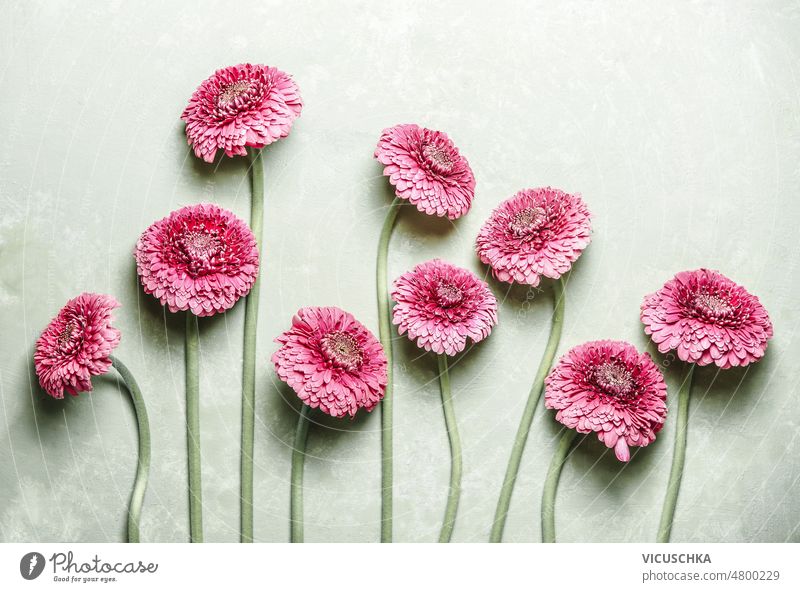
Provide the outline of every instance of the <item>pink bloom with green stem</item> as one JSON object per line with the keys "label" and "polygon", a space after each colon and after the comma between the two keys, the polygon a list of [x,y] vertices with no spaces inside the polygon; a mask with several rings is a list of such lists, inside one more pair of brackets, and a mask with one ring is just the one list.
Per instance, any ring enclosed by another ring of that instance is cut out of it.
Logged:
{"label": "pink bloom with green stem", "polygon": [[277,375],[293,389],[303,403],[297,425],[292,461],[291,498],[291,542],[303,542],[303,505],[302,486],[306,444],[309,426],[309,415],[312,409],[317,409],[333,417],[355,416],[358,410],[372,411],[384,395],[387,382],[387,360],[380,343],[370,331],[350,314],[336,307],[307,307],[299,310],[292,322],[292,327],[274,340],[281,346],[271,357]]}
{"label": "pink bloom with green stem", "polygon": [[449,490],[439,542],[450,542],[454,526],[461,492],[462,462],[461,445],[452,398],[447,356],[462,353],[469,341],[476,343],[488,337],[497,321],[497,300],[487,284],[470,271],[437,259],[417,265],[413,270],[402,275],[395,282],[391,294],[394,301],[393,321],[401,335],[405,334],[421,348],[437,354],[441,395],[451,454],[451,470]]}
{"label": "pink bloom with green stem", "polygon": [[139,278],[145,292],[154,296],[172,312],[186,311],[185,355],[186,361],[187,441],[189,467],[190,541],[203,542],[199,399],[199,330],[197,316],[210,316],[229,310],[242,297],[248,294],[256,283],[259,266],[259,254],[255,237],[245,223],[231,212],[212,204],[200,204],[179,209],[146,229],[137,243],[135,256]]}
{"label": "pink bloom with green stem", "polygon": [[513,444],[504,480],[502,484],[490,537],[490,542],[500,542],[527,439],[544,385],[544,380],[553,362],[559,343],[563,325],[565,304],[565,283],[561,276],[569,272],[591,240],[591,216],[580,195],[549,187],[522,190],[499,205],[480,229],[476,242],[476,252],[481,261],[489,266],[494,277],[500,281],[539,286],[543,277],[559,281],[552,283],[553,317],[549,339],[528,397]]}
{"label": "pink bloom with green stem", "polygon": [[663,426],[667,416],[666,387],[662,373],[647,353],[639,353],[633,345],[622,341],[599,340],[586,343],[573,348],[560,359],[546,379],[545,407],[557,410],[556,419],[567,428],[563,433],[550,465],[544,487],[541,507],[542,517],[542,542],[555,542],[555,527],[554,510],[557,487],[561,471],[577,434],[596,433],[600,441],[613,450],[618,460],[629,462],[631,446],[643,447],[653,442]]}
{"label": "pink bloom with green stem", "polygon": [[746,366],[759,360],[764,356],[768,341],[773,335],[773,327],[767,312],[757,297],[735,282],[715,270],[700,269],[678,273],[656,292],[645,297],[641,307],[641,318],[646,332],[658,346],[660,353],[675,351],[679,359],[691,364],[678,393],[678,413],[673,461],[657,536],[658,542],[669,542],[685,461],[687,443],[689,403],[693,381],[695,366],[714,365],[721,369]]}
{"label": "pink bloom with green stem", "polygon": [[475,178],[467,161],[446,133],[421,127],[415,124],[401,124],[383,130],[373,156],[384,166],[383,172],[394,189],[395,197],[386,214],[378,245],[376,276],[380,339],[388,357],[388,382],[381,411],[382,433],[382,481],[381,542],[391,542],[393,527],[393,403],[391,322],[387,270],[388,248],[400,205],[406,200],[424,213],[454,220],[469,212],[475,191]]}
{"label": "pink bloom with green stem", "polygon": [[[288,74],[272,66],[245,63],[218,70],[201,84],[192,96],[182,115],[185,122],[187,139],[197,157],[212,163],[218,150],[223,150],[227,156],[245,156],[250,147],[252,196],[250,224],[260,250],[262,243],[264,208],[264,178],[262,148],[288,135],[296,118],[300,115],[303,105],[298,86]],[[246,303],[244,325],[242,395],[241,470],[241,514],[240,541],[253,542],[253,473],[255,410],[255,363],[259,292],[259,283],[255,282]]]}
{"label": "pink bloom with green stem", "polygon": [[128,542],[140,542],[139,527],[142,507],[148,479],[151,453],[149,424],[145,403],[138,385],[129,369],[112,354],[120,342],[121,332],[112,325],[112,311],[121,305],[111,296],[92,293],[82,293],[65,305],[43,331],[36,343],[34,357],[35,371],[42,387],[49,395],[57,399],[63,399],[65,391],[74,396],[81,392],[92,392],[91,377],[106,374],[113,365],[122,379],[133,401],[138,429],[138,458],[136,475],[129,505],[127,528]]}

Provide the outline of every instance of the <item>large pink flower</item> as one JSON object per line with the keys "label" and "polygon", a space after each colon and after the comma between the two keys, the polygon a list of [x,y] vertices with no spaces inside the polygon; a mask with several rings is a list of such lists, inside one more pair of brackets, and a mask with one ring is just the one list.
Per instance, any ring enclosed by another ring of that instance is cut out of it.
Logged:
{"label": "large pink flower", "polygon": [[436,259],[417,265],[413,270],[402,275],[394,283],[391,295],[396,303],[393,310],[393,321],[401,335],[407,332],[410,339],[415,340],[419,347],[440,354],[445,353],[452,356],[464,350],[468,338],[476,343],[487,337],[497,322],[497,300],[488,285],[471,272],[440,260]]}
{"label": "large pink flower", "polygon": [[597,432],[598,437],[608,448],[614,448],[617,459],[626,463],[630,458],[629,446],[645,446],[654,441],[666,418],[666,386],[661,372],[647,353],[640,354],[633,346],[625,342],[602,340],[585,343],[572,349],[560,359],[546,379],[545,404],[548,409],[557,409],[556,419],[566,426],[582,433]]}
{"label": "large pink flower", "polygon": [[271,358],[278,376],[294,390],[303,402],[313,408],[317,408],[334,417],[354,415],[361,407],[370,412],[383,397],[387,381],[387,359],[380,344],[373,334],[350,314],[336,307],[307,307],[299,310],[292,322],[292,327],[274,340],[281,346]]}
{"label": "large pink flower", "polygon": [[238,299],[247,294],[255,283],[259,266],[259,257],[255,237],[246,223],[229,211],[212,204],[199,204],[182,208],[148,227],[138,241],[135,252],[138,274],[145,292],[156,297],[173,312],[188,310],[198,316],[210,316],[230,309]]}
{"label": "large pink flower", "polygon": [[201,84],[192,96],[181,117],[186,123],[186,133],[188,141],[197,156],[208,162],[212,162],[218,149],[224,150],[226,156],[246,155],[246,147],[261,148],[289,134],[293,121],[301,114],[302,102],[298,87],[288,74],[267,65],[240,64],[218,70]]}
{"label": "large pink flower", "polygon": [[713,363],[724,369],[736,366],[745,366],[763,357],[768,341],[773,335],[773,328],[767,312],[757,297],[717,271],[700,269],[679,273],[655,293],[646,297],[641,307],[641,319],[645,326],[645,331],[657,345],[660,352],[665,353],[674,349],[681,360],[704,366]]}
{"label": "large pink flower", "polygon": [[66,304],[44,330],[36,343],[34,357],[35,369],[41,385],[48,394],[57,399],[63,398],[65,390],[72,395],[92,390],[91,376],[105,374],[113,363],[109,356],[119,343],[122,333],[112,326],[112,310],[120,306],[113,297],[99,294],[83,293]]}
{"label": "large pink flower", "polygon": [[468,163],[445,133],[420,127],[415,124],[404,124],[385,129],[382,133],[374,155],[379,162],[385,165],[384,174],[395,187],[396,195],[411,202],[422,212],[457,219],[469,211],[475,191],[475,178]]}
{"label": "large pink flower", "polygon": [[568,271],[591,240],[591,221],[589,211],[579,195],[570,194],[558,189],[546,187],[522,190],[496,208],[480,230],[476,243],[477,254],[483,263],[490,265],[493,275],[499,280],[511,283],[516,282],[537,286],[542,276],[556,279]]}

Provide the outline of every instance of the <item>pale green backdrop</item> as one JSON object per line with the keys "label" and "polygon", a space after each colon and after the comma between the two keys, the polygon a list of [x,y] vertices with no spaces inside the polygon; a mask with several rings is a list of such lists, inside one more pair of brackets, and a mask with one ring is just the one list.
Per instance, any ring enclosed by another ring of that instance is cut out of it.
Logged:
{"label": "pale green backdrop", "polygon": [[[719,269],[759,295],[774,320],[775,334],[763,362],[748,371],[699,372],[692,407],[686,474],[673,533],[675,541],[800,541],[797,307],[800,133],[800,4],[796,2],[330,2],[3,2],[0,14],[0,541],[119,541],[124,537],[124,516],[136,460],[132,407],[112,376],[95,379],[95,392],[61,402],[47,399],[32,374],[31,353],[37,335],[65,301],[82,291],[110,292],[124,304],[116,319],[124,335],[118,353],[140,379],[153,424],[153,469],[141,524],[144,541],[187,541],[182,324],[138,288],[132,252],[137,237],[148,224],[183,205],[210,200],[248,217],[249,190],[243,158],[207,166],[189,154],[179,116],[194,88],[216,68],[248,60],[275,65],[295,75],[306,105],[290,137],[266,149],[266,218],[258,360],[255,537],[260,541],[288,541],[289,467],[297,400],[277,381],[268,361],[276,337],[301,305],[338,305],[377,331],[373,257],[390,190],[371,154],[382,128],[411,121],[448,132],[469,159],[477,178],[477,195],[470,214],[453,224],[404,209],[391,246],[390,277],[436,255],[485,274],[471,247],[479,227],[495,205],[521,188],[548,184],[582,194],[594,216],[594,240],[573,271],[560,353],[585,340],[612,337],[648,347],[637,315],[642,298],[677,271],[704,266]],[[501,302],[499,325],[488,340],[452,366],[455,403],[464,445],[464,491],[454,541],[486,541],[515,429],[548,334],[549,300],[491,283]],[[669,420],[660,438],[624,466],[592,438],[575,450],[564,471],[556,507],[558,536],[561,541],[654,541],[671,455],[673,425]],[[449,460],[433,360],[402,339],[397,343],[395,540],[435,541],[445,502]],[[349,421],[329,421],[311,431],[306,476],[306,541],[378,541],[380,420],[378,412]],[[227,314],[202,322],[202,429],[206,540],[237,541],[242,305]],[[557,429],[550,412],[538,409],[506,527],[506,541],[539,541],[539,500]],[[672,363],[665,375],[673,394],[684,369]]]}

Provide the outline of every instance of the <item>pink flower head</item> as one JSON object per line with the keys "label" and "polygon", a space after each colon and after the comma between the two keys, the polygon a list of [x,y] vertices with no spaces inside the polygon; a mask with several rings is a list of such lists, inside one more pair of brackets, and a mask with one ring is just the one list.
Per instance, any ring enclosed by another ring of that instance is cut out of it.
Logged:
{"label": "pink flower head", "polygon": [[65,390],[72,395],[92,391],[91,376],[105,374],[112,363],[109,356],[119,343],[122,333],[111,325],[112,320],[111,311],[121,305],[112,297],[100,294],[84,293],[66,303],[66,304],[44,330],[36,343],[34,357],[35,370],[43,389],[54,398],[63,399]]}
{"label": "pink flower head", "polygon": [[424,213],[447,217],[452,220],[459,218],[469,211],[475,191],[475,179],[469,164],[445,133],[420,127],[415,124],[404,124],[385,129],[382,133],[374,155],[379,162],[385,165],[384,174],[395,187],[395,192],[398,197],[408,200]]}
{"label": "pink flower head", "polygon": [[278,377],[289,385],[306,405],[317,408],[334,417],[354,416],[360,407],[370,412],[383,397],[387,381],[387,359],[380,344],[373,334],[350,314],[336,307],[307,307],[299,310],[292,322],[292,327],[274,340],[281,345],[272,358]]}
{"label": "pink flower head", "polygon": [[703,366],[713,363],[724,369],[736,366],[745,366],[763,357],[768,341],[773,335],[773,328],[767,312],[757,297],[717,271],[700,269],[679,273],[655,293],[646,297],[641,307],[641,319],[645,326],[645,331],[658,346],[659,352],[664,353],[674,349],[681,360]]}
{"label": "pink flower head", "polygon": [[302,102],[298,87],[289,75],[273,67],[264,65],[240,64],[218,70],[201,84],[192,96],[181,117],[186,123],[186,133],[189,145],[193,147],[195,155],[208,162],[212,162],[218,149],[224,150],[226,156],[246,155],[246,147],[261,148],[289,134],[293,122],[301,114]]}
{"label": "pink flower head", "polygon": [[627,462],[630,458],[629,446],[645,446],[654,441],[666,418],[666,386],[661,372],[647,353],[640,354],[635,347],[626,342],[602,340],[585,343],[572,349],[560,359],[546,379],[545,404],[548,409],[557,409],[556,420],[568,427],[585,434],[597,432],[599,440],[614,451],[620,461]]}
{"label": "pink flower head", "polygon": [[239,298],[247,294],[255,283],[259,267],[259,256],[255,237],[246,223],[229,211],[212,204],[199,204],[182,208],[148,227],[138,241],[135,252],[138,274],[145,292],[156,297],[173,312],[188,310],[198,316],[210,316],[230,309]]}
{"label": "pink flower head", "polygon": [[483,263],[490,265],[494,278],[511,283],[517,282],[537,286],[540,282],[541,276],[556,279],[568,271],[591,240],[591,224],[590,213],[579,195],[566,193],[559,189],[546,187],[522,190],[496,208],[480,230],[476,243],[477,254]]}
{"label": "pink flower head", "polygon": [[440,260],[436,259],[417,265],[413,270],[402,275],[394,283],[391,295],[396,303],[393,310],[393,321],[401,335],[407,332],[410,339],[416,341],[418,347],[440,354],[445,353],[452,356],[464,350],[468,338],[477,343],[487,337],[497,322],[497,300],[488,285],[471,272]]}

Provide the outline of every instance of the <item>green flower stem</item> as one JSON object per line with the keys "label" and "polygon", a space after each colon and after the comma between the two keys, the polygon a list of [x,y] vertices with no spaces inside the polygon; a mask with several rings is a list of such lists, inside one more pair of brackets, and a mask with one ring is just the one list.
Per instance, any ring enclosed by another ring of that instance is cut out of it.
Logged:
{"label": "green flower stem", "polygon": [[202,543],[203,539],[200,437],[199,398],[199,330],[197,317],[188,310],[186,316],[185,357],[186,409],[188,460],[190,520],[190,541],[194,543]]}
{"label": "green flower stem", "polygon": [[515,438],[496,510],[490,538],[490,542],[501,543],[506,518],[509,510],[511,498],[519,470],[522,456],[537,406],[544,388],[544,381],[552,365],[559,343],[563,326],[565,302],[565,287],[563,278],[553,284],[553,304],[554,308],[550,334],[543,357],[541,361],[526,404]]}
{"label": "green flower stem", "polygon": [[387,273],[388,248],[392,232],[401,204],[400,198],[395,198],[388,210],[380,236],[377,255],[376,276],[379,329],[380,340],[388,361],[387,370],[387,384],[381,406],[382,440],[382,499],[381,522],[381,542],[392,542],[393,496],[393,359],[390,308]]}
{"label": "green flower stem", "polygon": [[544,487],[541,505],[541,519],[542,543],[556,543],[555,528],[555,499],[560,475],[572,444],[577,436],[577,431],[570,429],[565,429],[560,440],[549,467]]}
{"label": "green flower stem", "polygon": [[438,360],[439,379],[445,422],[449,440],[451,456],[451,466],[449,490],[442,528],[439,539],[439,543],[448,543],[451,539],[456,517],[461,491],[461,483],[463,468],[462,449],[452,399],[447,357],[443,354],[437,356]]}
{"label": "green flower stem", "polygon": [[[240,542],[253,542],[253,458],[254,454],[256,358],[258,310],[260,287],[260,273],[246,298],[245,307],[243,355],[241,452],[241,515]],[[251,216],[250,227],[256,239],[262,271],[264,266],[262,244],[264,209],[264,182],[263,159],[261,150],[251,149],[250,153],[251,163],[250,169],[252,188]]]}
{"label": "green flower stem", "polygon": [[137,469],[129,505],[127,528],[128,543],[140,543],[140,536],[139,529],[142,506],[147,485],[151,459],[151,440],[149,422],[145,404],[141,391],[134,377],[127,367],[114,356],[110,356],[113,367],[117,370],[130,394],[134,407],[138,429],[138,454]]}
{"label": "green flower stem", "polygon": [[311,408],[307,405],[302,405],[297,424],[292,455],[291,474],[291,492],[290,497],[291,509],[290,513],[291,519],[291,543],[304,543],[303,486],[304,467],[306,452],[306,446],[310,424],[309,419]]}
{"label": "green flower stem", "polygon": [[679,391],[678,398],[678,413],[676,424],[675,440],[672,465],[658,531],[657,542],[666,544],[670,539],[676,506],[684,468],[686,451],[689,409],[689,402],[692,388],[695,365],[691,364]]}

